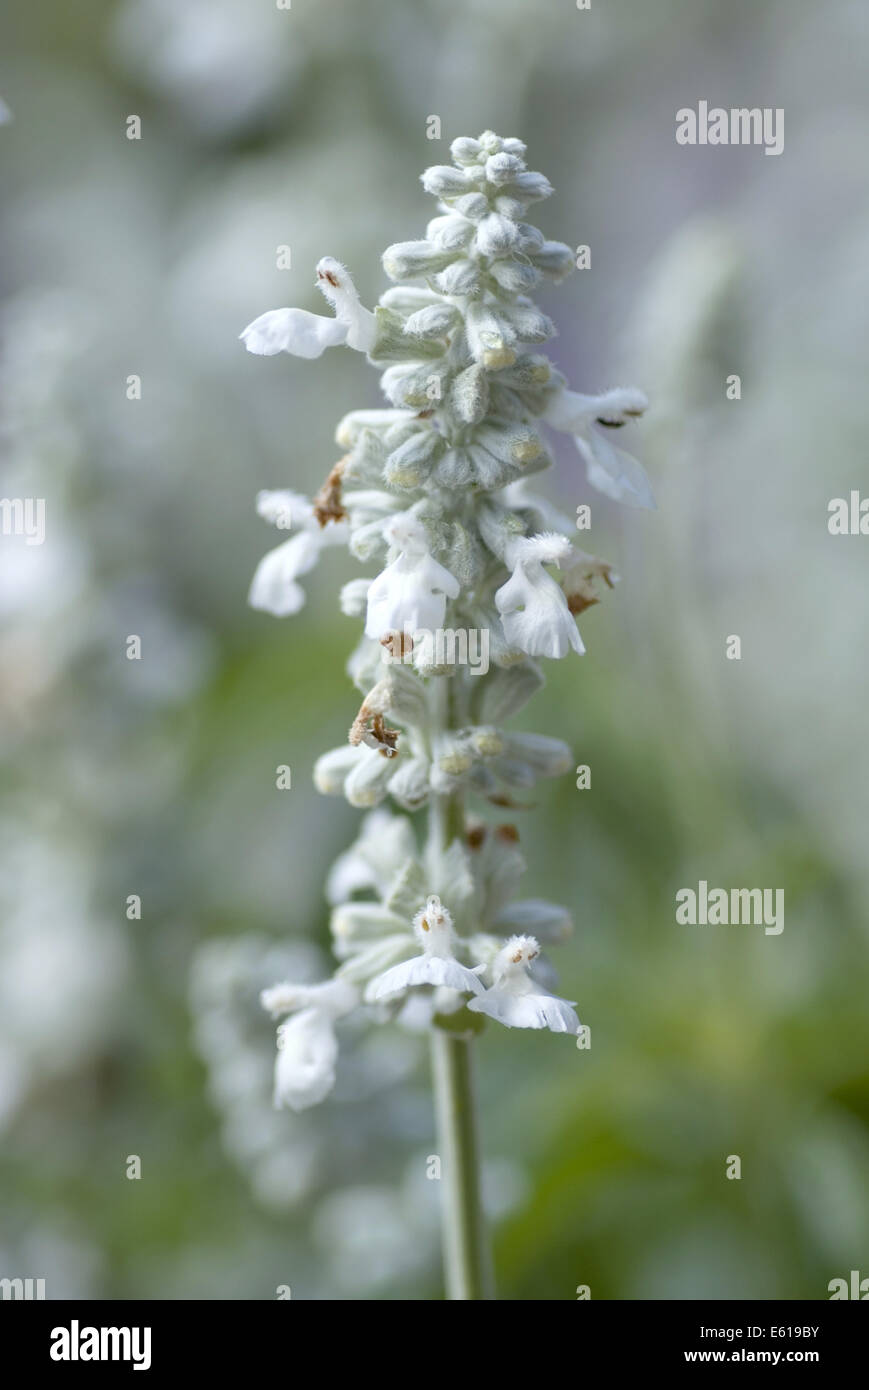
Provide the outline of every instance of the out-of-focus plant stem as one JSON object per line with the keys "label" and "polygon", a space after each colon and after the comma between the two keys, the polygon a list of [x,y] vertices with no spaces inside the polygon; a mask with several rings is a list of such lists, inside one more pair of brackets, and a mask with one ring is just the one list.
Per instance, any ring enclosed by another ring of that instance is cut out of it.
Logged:
{"label": "out-of-focus plant stem", "polygon": [[[442,1236],[446,1299],[453,1301],[494,1299],[491,1258],[481,1196],[480,1151],[473,1073],[473,1039],[434,1025],[431,1031],[432,1068],[441,1172]],[[464,808],[460,796],[435,796],[429,812],[428,860],[445,852],[455,838],[464,839],[465,824]],[[442,677],[433,682],[432,701],[437,711],[440,728],[450,727],[451,690],[448,680]]]}

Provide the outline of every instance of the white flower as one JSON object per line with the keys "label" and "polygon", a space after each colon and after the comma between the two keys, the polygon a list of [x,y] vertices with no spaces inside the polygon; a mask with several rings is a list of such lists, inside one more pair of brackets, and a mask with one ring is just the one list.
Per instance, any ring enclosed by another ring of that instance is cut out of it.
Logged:
{"label": "white flower", "polygon": [[414,932],[423,949],[423,954],[394,966],[371,981],[365,992],[366,1002],[376,1002],[395,997],[408,988],[423,985],[445,986],[460,993],[482,993],[482,987],[476,973],[460,964],[452,955],[453,936],[451,915],[437,896],[429,896],[426,907],[418,912],[413,921]]}
{"label": "white flower", "polygon": [[589,483],[614,500],[638,507],[656,509],[656,504],[648,478],[641,464],[629,454],[613,445],[595,425],[612,430],[643,414],[648,405],[647,397],[635,388],[617,388],[597,396],[584,395],[564,388],[555,395],[543,415],[543,419],[555,429],[572,434],[577,447],[586,464]]}
{"label": "white flower", "polygon": [[297,613],[305,603],[305,593],[296,579],[314,568],[324,547],[346,542],[348,532],[345,522],[330,522],[323,528],[317,521],[312,504],[299,494],[289,491],[261,491],[257,498],[257,512],[282,530],[295,526],[302,528],[294,536],[262,557],[252,579],[248,601],[253,608],[281,617]]}
{"label": "white flower", "polygon": [[282,351],[307,359],[319,357],[327,347],[342,344],[366,353],[374,344],[375,316],[362,306],[350,275],[342,265],[331,257],[325,257],[317,264],[317,285],[335,311],[335,318],[329,318],[296,308],[283,308],[263,313],[244,329],[240,336],[248,351],[260,355],[274,355]]}
{"label": "white flower", "polygon": [[408,513],[399,513],[382,528],[385,538],[401,552],[370,585],[367,598],[366,636],[378,640],[391,632],[435,631],[443,627],[447,597],[457,598],[460,587],[454,576],[430,556],[425,528],[418,518]]}
{"label": "white flower", "polygon": [[528,974],[528,967],[539,954],[539,944],[534,936],[516,936],[509,940],[492,962],[493,986],[468,1003],[469,1010],[485,1014],[508,1027],[547,1028],[554,1032],[577,1034],[581,1025],[571,1003],[541,990]]}
{"label": "white flower", "polygon": [[359,1002],[359,992],[344,980],[334,979],[320,984],[307,986],[284,983],[263,991],[261,997],[262,1006],[275,1016],[297,1010],[292,1018],[278,1027],[278,1050],[275,1067],[274,1103],[277,1108],[284,1106],[299,1111],[321,1102],[334,1088],[338,1046],[334,1030],[335,1021],[353,1010]]}
{"label": "white flower", "polygon": [[571,556],[571,546],[566,537],[551,532],[532,537],[520,537],[508,545],[505,557],[513,572],[511,577],[495,594],[495,604],[500,614],[506,638],[511,645],[533,656],[563,658],[571,647],[581,655],[585,649],[562,590],[542,566],[551,563],[559,565]]}
{"label": "white flower", "polygon": [[368,813],[363,820],[358,838],[333,864],[327,880],[327,900],[334,905],[345,903],[356,891],[382,888],[395,873],[395,868],[416,854],[415,837],[410,823],[405,817],[392,815],[384,809],[377,809]]}

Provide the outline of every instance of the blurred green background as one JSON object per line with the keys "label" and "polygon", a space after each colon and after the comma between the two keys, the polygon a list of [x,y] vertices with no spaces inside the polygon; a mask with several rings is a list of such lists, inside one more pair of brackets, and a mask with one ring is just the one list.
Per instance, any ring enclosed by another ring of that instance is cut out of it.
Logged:
{"label": "blurred green background", "polygon": [[[567,510],[592,502],[591,548],[617,564],[623,583],[581,622],[588,655],[556,664],[522,726],[564,736],[593,771],[591,790],[549,783],[520,826],[529,866],[524,893],[570,903],[578,932],[557,957],[562,989],[593,1030],[588,1054],[555,1037],[486,1031],[478,1063],[500,1297],[569,1300],[586,1283],[594,1298],[826,1298],[830,1279],[869,1268],[869,1027],[867,1023],[867,540],[827,534],[827,501],[869,486],[865,424],[869,263],[867,8],[854,0],[596,0],[588,13],[566,0],[293,0],[289,13],[264,0],[45,0],[9,7],[0,60],[2,195],[2,495],[46,498],[45,546],[0,540],[0,907],[0,1276],[46,1277],[48,1297],[271,1299],[283,1283],[300,1299],[440,1297],[430,1087],[422,1041],[389,1028],[349,1036],[334,1099],[300,1116],[270,1109],[274,1030],[255,1003],[263,983],[329,969],[325,872],[354,834],[358,815],[310,786],[314,757],[342,740],[358,701],[343,668],[358,626],[337,612],[337,586],[358,570],[335,552],[308,581],[305,612],[282,623],[245,608],[250,573],[275,538],[253,513],[260,487],[314,488],[334,461],[333,426],[348,409],[378,404],[377,376],[359,354],[330,353],[321,363],[247,357],[236,336],[262,310],[286,303],[319,309],[312,266],[325,253],[347,262],[368,305],[386,287],[378,256],[389,242],[420,236],[433,207],[417,180],[459,134],[519,135],[557,190],[535,218],[547,235],[592,248],[592,266],[539,298],[562,328],[552,353],[578,390],[635,382],[653,401],[637,445],[659,498],[657,514],[626,512],[588,490],[568,442],[545,486]],[[675,110],[698,102],[785,108],[785,152],[676,146]],[[677,927],[673,894],[703,877],[713,885],[785,888],[785,929]],[[293,766],[292,792],[274,788],[280,763]],[[124,659],[128,634],[142,636],[142,661]],[[125,919],[127,895],[142,896],[142,921]],[[724,659],[729,634],[742,637],[742,661]],[[742,400],[725,399],[728,374],[741,374]],[[127,115],[141,116],[142,141],[125,139]],[[142,401],[125,399],[131,373],[142,375]],[[280,244],[292,246],[292,270],[275,268]],[[725,1179],[730,1154],[742,1157],[742,1180]],[[426,139],[428,116],[440,116],[443,140]],[[141,1181],[125,1177],[130,1154],[142,1157]]]}

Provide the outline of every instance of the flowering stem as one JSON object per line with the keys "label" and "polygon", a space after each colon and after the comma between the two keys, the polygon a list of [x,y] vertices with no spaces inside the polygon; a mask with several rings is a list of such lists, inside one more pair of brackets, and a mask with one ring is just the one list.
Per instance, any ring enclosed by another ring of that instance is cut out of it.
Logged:
{"label": "flowering stem", "polygon": [[472,1073],[471,1042],[434,1027],[432,1031],[432,1061],[439,1140],[442,1160],[442,1195],[443,1247],[446,1293],[450,1301],[493,1299],[491,1267],[481,1202],[478,1133]]}
{"label": "flowering stem", "polygon": [[[446,1299],[457,1301],[493,1299],[491,1264],[481,1198],[478,1128],[473,1080],[471,1041],[436,1026],[432,1030],[431,1052],[438,1139],[442,1162],[442,1224]],[[445,853],[454,839],[464,840],[465,818],[462,796],[433,796],[429,813],[428,855],[430,860]],[[441,730],[451,727],[461,691],[461,677],[435,679],[430,686],[432,723]]]}

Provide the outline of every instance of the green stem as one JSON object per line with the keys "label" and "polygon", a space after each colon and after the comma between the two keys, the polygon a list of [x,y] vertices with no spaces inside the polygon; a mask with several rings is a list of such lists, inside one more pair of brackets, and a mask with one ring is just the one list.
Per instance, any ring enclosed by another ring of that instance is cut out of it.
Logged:
{"label": "green stem", "polygon": [[[443,1254],[447,1300],[486,1300],[494,1298],[490,1257],[481,1199],[479,1142],[472,1070],[472,1041],[435,1025],[431,1031],[432,1065],[441,1171]],[[455,839],[464,840],[465,828],[464,808],[461,795],[433,797],[429,813],[428,858],[429,866],[443,855]],[[430,695],[433,728],[450,728],[457,693],[447,677],[434,680]]]}
{"label": "green stem", "polygon": [[441,1151],[443,1244],[446,1296],[448,1300],[487,1300],[493,1298],[491,1268],[481,1200],[478,1133],[472,1071],[471,1042],[434,1027],[432,1031],[432,1058],[439,1145]]}

